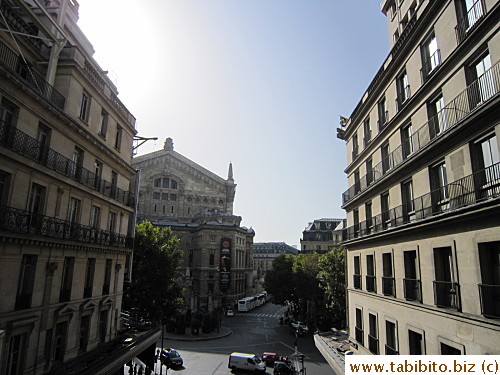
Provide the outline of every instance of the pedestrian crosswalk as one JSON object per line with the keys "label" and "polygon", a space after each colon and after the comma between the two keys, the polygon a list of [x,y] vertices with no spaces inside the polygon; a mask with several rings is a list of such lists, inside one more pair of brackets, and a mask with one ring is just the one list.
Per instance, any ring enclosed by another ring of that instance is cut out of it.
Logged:
{"label": "pedestrian crosswalk", "polygon": [[275,313],[271,314],[259,313],[245,312],[241,313],[242,312],[235,314],[235,317],[251,317],[249,316],[256,317],[262,317],[278,319],[283,315],[281,314]]}

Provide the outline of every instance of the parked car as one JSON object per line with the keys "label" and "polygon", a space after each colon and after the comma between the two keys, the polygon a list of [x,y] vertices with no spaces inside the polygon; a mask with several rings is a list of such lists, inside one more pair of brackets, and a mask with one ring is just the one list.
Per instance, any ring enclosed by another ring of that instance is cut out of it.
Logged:
{"label": "parked car", "polygon": [[293,331],[293,333],[297,333],[297,335],[302,336],[308,333],[309,333],[309,329],[307,325],[305,323],[298,321],[294,321],[291,323],[291,327]]}
{"label": "parked car", "polygon": [[276,353],[267,352],[264,352],[262,355],[262,359],[264,363],[265,361],[266,366],[273,366],[275,362],[276,361],[280,358],[279,357]]}
{"label": "parked car", "polygon": [[275,362],[274,364],[274,368],[273,375],[295,375],[295,370],[292,365],[284,362]]}
{"label": "parked car", "polygon": [[231,317],[235,316],[234,315],[234,313],[232,309],[228,309],[226,313],[226,316]]}
{"label": "parked car", "polygon": [[161,353],[161,363],[169,368],[179,368],[183,366],[183,360],[179,353],[174,349],[168,348],[169,349],[164,349]]}

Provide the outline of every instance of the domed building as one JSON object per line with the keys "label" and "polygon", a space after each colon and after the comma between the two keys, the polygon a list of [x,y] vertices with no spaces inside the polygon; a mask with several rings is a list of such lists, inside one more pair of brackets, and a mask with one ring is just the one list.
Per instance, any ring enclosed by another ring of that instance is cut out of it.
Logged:
{"label": "domed building", "polygon": [[166,138],[164,149],[134,158],[132,164],[141,174],[138,203],[138,221],[151,221],[154,225],[171,227],[174,232],[181,240],[180,248],[185,252],[181,268],[178,273],[179,281],[187,291],[185,296],[186,310],[211,310],[220,306],[235,303],[238,299],[254,293],[253,268],[253,243],[254,231],[240,225],[242,218],[233,214],[233,208],[236,186],[233,177],[232,165],[230,163],[227,178],[223,179],[175,151],[172,138]]}

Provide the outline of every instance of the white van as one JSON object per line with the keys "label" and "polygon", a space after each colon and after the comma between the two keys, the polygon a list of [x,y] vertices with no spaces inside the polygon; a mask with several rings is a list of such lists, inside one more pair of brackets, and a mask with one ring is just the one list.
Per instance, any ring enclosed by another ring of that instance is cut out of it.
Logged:
{"label": "white van", "polygon": [[237,369],[240,370],[245,370],[251,372],[259,372],[266,373],[266,364],[257,356],[253,354],[250,354],[234,352],[230,356],[228,366],[232,371]]}

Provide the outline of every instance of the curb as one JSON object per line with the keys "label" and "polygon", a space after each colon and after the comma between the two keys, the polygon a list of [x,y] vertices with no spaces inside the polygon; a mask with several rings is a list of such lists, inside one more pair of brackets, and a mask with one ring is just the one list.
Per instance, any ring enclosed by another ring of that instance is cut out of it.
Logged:
{"label": "curb", "polygon": [[223,334],[219,334],[218,336],[208,337],[195,337],[191,336],[189,337],[180,335],[172,336],[164,336],[164,340],[183,341],[206,341],[218,339],[222,338],[227,337],[233,334],[233,330],[227,330],[229,331]]}

